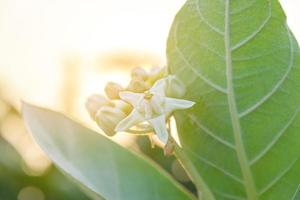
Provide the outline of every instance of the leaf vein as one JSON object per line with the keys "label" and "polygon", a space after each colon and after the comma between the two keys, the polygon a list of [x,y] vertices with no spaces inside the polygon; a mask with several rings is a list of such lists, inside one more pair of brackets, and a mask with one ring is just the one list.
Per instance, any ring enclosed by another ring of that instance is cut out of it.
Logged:
{"label": "leaf vein", "polygon": [[200,7],[200,3],[199,3],[196,5],[197,13],[202,21],[212,30],[220,35],[224,36],[224,32],[218,28],[208,22],[202,14]]}
{"label": "leaf vein", "polygon": [[300,158],[296,158],[284,171],[281,172],[283,173],[278,174],[273,180],[262,189],[259,193],[260,196],[265,193],[269,190],[280,180],[290,171],[299,159]]}
{"label": "leaf vein", "polygon": [[252,106],[248,108],[240,113],[239,112],[239,117],[241,118],[247,115],[255,110],[261,105],[265,103],[282,85],[288,78],[289,74],[291,71],[293,67],[294,63],[294,48],[292,42],[292,38],[291,34],[287,28],[285,29],[287,29],[290,45],[290,54],[291,54],[289,62],[287,71],[286,72],[281,79],[273,88],[270,92],[258,101]]}
{"label": "leaf vein", "polygon": [[289,45],[287,49],[287,47],[281,47],[277,48],[265,53],[257,55],[252,56],[240,57],[233,58],[233,62],[234,61],[238,62],[245,61],[243,62],[251,60],[259,59],[266,56],[269,56],[275,53],[278,53],[278,50],[283,50],[290,49]]}
{"label": "leaf vein", "polygon": [[286,131],[293,123],[297,117],[300,112],[300,108],[298,108],[294,115],[291,118],[283,128],[276,134],[275,135],[274,139],[255,157],[250,161],[250,165],[252,165],[256,163],[258,161],[271,150],[278,141]]}
{"label": "leaf vein", "polygon": [[193,151],[190,147],[188,147],[184,149],[188,151],[201,162],[203,162],[203,163],[212,167],[221,172],[228,177],[233,180],[241,184],[245,184],[243,182],[243,180],[236,176],[232,174],[226,170],[218,166],[212,162],[208,160],[202,156]]}
{"label": "leaf vein", "polygon": [[175,48],[182,58],[183,61],[195,74],[196,75],[200,78],[206,83],[216,90],[222,93],[227,93],[227,90],[224,88],[215,83],[206,77],[192,66],[189,62],[184,56],[179,48],[176,46]]}
{"label": "leaf vein", "polygon": [[196,116],[195,116],[192,114],[187,114],[188,118],[190,118],[195,125],[202,130],[208,135],[212,137],[214,139],[226,146],[230,148],[235,150],[235,146],[229,142],[213,133],[213,132],[206,127],[200,122],[198,121],[200,120],[197,120]]}
{"label": "leaf vein", "polygon": [[255,38],[255,36],[259,34],[266,26],[270,20],[272,16],[272,7],[271,2],[270,0],[268,1],[269,3],[269,9],[267,18],[263,21],[263,23],[259,26],[257,30],[256,30],[250,35],[246,38],[235,45],[231,48],[231,51],[234,51],[238,49],[246,44],[250,41]]}
{"label": "leaf vein", "polygon": [[245,188],[248,198],[252,200],[257,200],[257,195],[256,186],[254,182],[253,176],[249,164],[242,137],[242,130],[239,119],[238,114],[234,89],[233,82],[233,73],[232,56],[232,52],[230,46],[230,33],[231,35],[230,28],[230,0],[226,0],[224,21],[225,31],[224,42],[226,53],[226,67],[227,83],[228,93],[227,97],[230,114],[231,123],[237,151],[236,150],[238,160],[245,184]]}
{"label": "leaf vein", "polygon": [[237,10],[233,12],[230,12],[230,15],[238,14],[250,8],[256,3],[258,2],[256,1],[258,0],[254,1],[249,5],[241,9]]}

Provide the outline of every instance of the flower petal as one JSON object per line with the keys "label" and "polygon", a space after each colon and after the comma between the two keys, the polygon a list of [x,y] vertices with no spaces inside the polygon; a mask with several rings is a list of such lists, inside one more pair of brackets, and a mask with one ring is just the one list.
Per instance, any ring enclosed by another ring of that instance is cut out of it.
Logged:
{"label": "flower petal", "polygon": [[150,119],[149,122],[153,127],[158,138],[163,144],[166,144],[168,140],[168,132],[166,128],[165,115],[162,115],[156,118]]}
{"label": "flower petal", "polygon": [[166,86],[167,86],[166,81],[166,79],[164,78],[162,79],[161,79],[155,82],[153,86],[151,87],[149,91],[151,92],[149,93],[155,93],[160,95],[165,96]]}
{"label": "flower petal", "polygon": [[144,96],[145,95],[141,93],[125,92],[120,92],[119,95],[121,99],[129,103],[134,107],[137,107],[139,102],[140,102],[140,101]]}
{"label": "flower petal", "polygon": [[178,99],[172,98],[165,98],[165,112],[168,113],[172,112],[176,110],[186,109],[192,107],[195,103],[195,102],[187,100]]}
{"label": "flower petal", "polygon": [[145,119],[149,119],[152,118],[153,114],[152,109],[149,103],[150,102],[145,102],[143,105],[144,109],[144,113]]}
{"label": "flower petal", "polygon": [[116,132],[125,131],[132,127],[133,126],[144,121],[143,117],[135,110],[133,110],[126,118],[119,122],[115,129]]}
{"label": "flower petal", "polygon": [[149,102],[149,103],[151,107],[151,108],[156,115],[160,115],[164,113],[164,107],[165,101],[165,97],[158,95],[154,95],[150,101]]}

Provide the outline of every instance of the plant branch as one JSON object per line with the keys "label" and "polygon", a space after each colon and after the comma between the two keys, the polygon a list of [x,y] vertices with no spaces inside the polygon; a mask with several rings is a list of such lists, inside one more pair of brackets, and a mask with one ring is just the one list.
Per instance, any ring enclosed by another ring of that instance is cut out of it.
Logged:
{"label": "plant branch", "polygon": [[178,146],[175,141],[174,146],[175,144],[175,156],[177,157],[181,164],[184,168],[191,179],[194,183],[197,189],[198,193],[198,199],[201,200],[215,200],[215,198],[213,194],[208,186],[202,178],[192,162],[190,160],[181,147]]}

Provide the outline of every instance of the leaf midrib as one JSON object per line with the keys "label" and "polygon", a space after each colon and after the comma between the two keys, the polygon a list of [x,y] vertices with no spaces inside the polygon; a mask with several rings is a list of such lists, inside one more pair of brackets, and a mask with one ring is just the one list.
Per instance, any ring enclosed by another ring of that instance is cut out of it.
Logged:
{"label": "leaf midrib", "polygon": [[230,38],[230,0],[225,0],[225,15],[224,28],[225,28],[224,41],[225,45],[226,63],[227,87],[228,91],[227,96],[230,115],[233,131],[234,138],[235,142],[237,155],[240,166],[244,181],[244,184],[246,191],[248,199],[257,200],[258,196],[248,160],[242,138],[242,132],[238,114],[236,103],[234,90],[233,85],[233,77],[232,60]]}

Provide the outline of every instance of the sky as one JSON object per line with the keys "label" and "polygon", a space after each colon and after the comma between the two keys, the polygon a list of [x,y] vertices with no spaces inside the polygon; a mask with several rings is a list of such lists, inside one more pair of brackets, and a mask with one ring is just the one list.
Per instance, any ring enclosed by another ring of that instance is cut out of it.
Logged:
{"label": "sky", "polygon": [[[163,63],[165,59],[165,47],[167,35],[174,16],[185,1],[179,0],[98,0],[0,0],[0,83],[4,89],[9,90],[8,94],[14,96],[17,101],[21,99],[42,105],[53,106],[57,105],[57,92],[62,76],[62,63],[65,58],[80,56],[82,68],[81,73],[86,73],[83,89],[85,91],[84,96],[101,88],[107,79],[114,79],[123,82],[127,80],[124,74],[116,73],[112,75],[106,74],[104,69],[102,76],[91,76],[96,58],[114,51],[128,51],[140,53],[144,52],[157,58]],[[288,17],[288,24],[300,42],[300,14],[299,10],[300,4],[299,0],[281,0]]]}
{"label": "sky", "polygon": [[24,0],[0,0],[0,78],[9,84],[10,90],[20,98],[30,101],[53,105],[58,85],[61,78],[61,63],[65,56],[79,55],[83,57],[86,68],[90,68],[92,64],[88,62],[96,56],[109,52],[118,51],[147,52],[159,56],[163,59],[164,55],[165,43],[168,31],[174,15],[183,3],[183,1],[175,0],[153,0],[149,1],[137,0],[112,0],[108,1],[100,0]]}

